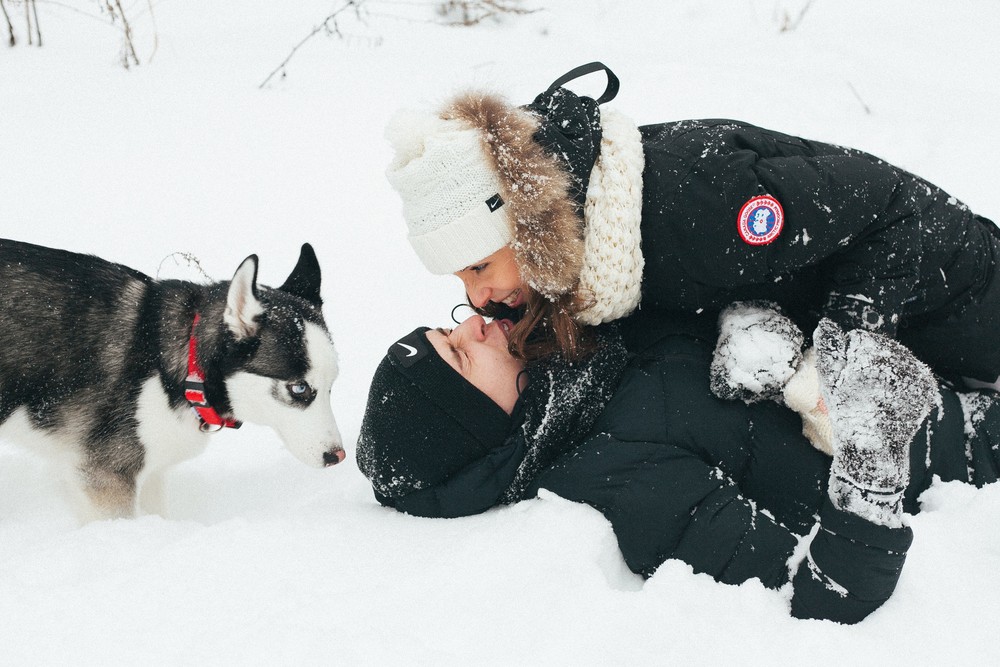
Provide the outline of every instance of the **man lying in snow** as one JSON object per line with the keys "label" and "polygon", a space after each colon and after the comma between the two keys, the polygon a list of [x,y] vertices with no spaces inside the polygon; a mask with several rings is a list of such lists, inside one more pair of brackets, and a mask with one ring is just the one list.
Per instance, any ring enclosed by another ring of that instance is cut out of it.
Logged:
{"label": "man lying in snow", "polygon": [[[720,399],[710,391],[709,372],[718,331],[705,317],[640,315],[601,329],[597,353],[572,365],[557,357],[524,365],[507,351],[510,321],[471,318],[452,330],[420,328],[393,344],[374,376],[357,449],[358,464],[372,483],[377,501],[400,511],[427,517],[457,517],[533,497],[541,487],[599,509],[612,524],[625,562],[633,572],[650,577],[666,559],[677,558],[727,584],[756,578],[772,589],[790,584],[792,615],[856,623],[880,606],[893,592],[913,536],[902,513],[918,511],[917,497],[935,476],[982,485],[997,480],[1000,402],[992,393],[959,394],[937,385],[928,369],[901,345],[876,333],[843,330],[825,319],[813,335],[816,366],[830,425],[832,457],[809,446],[796,413],[775,401],[744,402]],[[725,383],[716,367],[713,384]],[[796,548],[811,537],[808,549]]]}

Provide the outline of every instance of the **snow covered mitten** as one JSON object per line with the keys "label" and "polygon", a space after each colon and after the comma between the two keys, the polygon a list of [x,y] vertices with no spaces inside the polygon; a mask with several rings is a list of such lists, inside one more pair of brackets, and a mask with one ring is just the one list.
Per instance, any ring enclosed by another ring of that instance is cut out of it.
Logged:
{"label": "snow covered mitten", "polygon": [[719,319],[719,336],[710,370],[710,388],[717,397],[728,400],[741,399],[748,403],[780,397],[784,386],[794,373],[802,358],[803,333],[774,303],[763,301],[748,301],[732,303],[721,312]]}
{"label": "snow covered mitten", "polygon": [[816,449],[832,457],[833,452],[832,441],[832,427],[829,415],[820,405],[821,395],[816,363],[815,348],[810,348],[803,354],[803,358],[794,374],[785,385],[781,393],[786,406],[799,414],[802,419],[802,433]]}
{"label": "snow covered mitten", "polygon": [[929,412],[937,394],[937,384],[929,368],[915,358],[909,350],[897,342],[881,335],[859,330],[845,333],[829,319],[823,319],[814,334],[821,391],[830,416],[833,438],[833,457],[829,485],[829,495],[835,507],[889,527],[901,527],[903,493],[909,481],[909,444]]}

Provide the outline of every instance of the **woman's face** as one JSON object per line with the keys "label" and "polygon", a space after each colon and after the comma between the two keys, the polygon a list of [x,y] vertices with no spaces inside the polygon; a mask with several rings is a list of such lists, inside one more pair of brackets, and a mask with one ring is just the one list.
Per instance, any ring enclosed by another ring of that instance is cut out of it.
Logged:
{"label": "woman's face", "polygon": [[507,340],[512,323],[508,320],[497,320],[487,324],[482,316],[476,315],[467,319],[454,329],[435,329],[427,332],[427,338],[440,356],[461,375],[500,406],[507,414],[511,414],[519,394],[518,380],[525,363],[509,354]]}
{"label": "woman's face", "polygon": [[524,304],[528,289],[523,284],[514,258],[514,254],[509,246],[506,246],[479,262],[455,273],[463,282],[469,299],[473,306],[480,308],[490,301],[503,303],[512,308],[517,308]]}

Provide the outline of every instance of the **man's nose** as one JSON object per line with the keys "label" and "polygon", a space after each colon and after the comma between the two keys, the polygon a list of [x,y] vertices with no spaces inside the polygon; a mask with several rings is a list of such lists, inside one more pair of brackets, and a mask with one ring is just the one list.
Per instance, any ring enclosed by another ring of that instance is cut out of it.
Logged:
{"label": "man's nose", "polygon": [[480,315],[476,314],[463,321],[456,330],[460,332],[461,335],[470,337],[474,340],[481,340],[485,338],[485,327],[486,329],[485,319]]}

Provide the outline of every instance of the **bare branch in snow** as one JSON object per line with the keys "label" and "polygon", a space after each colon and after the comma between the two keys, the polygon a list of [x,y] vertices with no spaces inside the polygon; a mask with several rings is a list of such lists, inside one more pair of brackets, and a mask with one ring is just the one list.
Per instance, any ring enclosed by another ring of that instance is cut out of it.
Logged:
{"label": "bare branch in snow", "polygon": [[121,64],[127,69],[133,64],[138,66],[140,63],[134,46],[132,28],[128,18],[121,4],[120,0],[105,0],[104,8],[110,16],[113,24],[117,21],[121,21],[122,39]]}
{"label": "bare branch in snow", "polygon": [[790,15],[787,10],[783,11],[782,23],[779,32],[789,32],[795,30],[800,24],[808,11],[812,7],[813,0],[808,0],[798,13],[797,17],[793,19]]}
{"label": "bare branch in snow", "polygon": [[866,115],[871,115],[872,113],[871,109],[863,100],[860,95],[851,82],[848,81],[847,84],[856,98],[862,106]]}
{"label": "bare branch in snow", "polygon": [[160,279],[164,266],[168,261],[172,261],[175,267],[185,267],[196,272],[208,283],[213,282],[213,280],[204,269],[198,257],[192,253],[188,252],[179,251],[170,254],[163,258],[158,266],[155,278]]}
{"label": "bare branch in snow", "polygon": [[[494,19],[504,14],[524,15],[534,13],[538,9],[526,9],[521,6],[522,0],[426,0],[422,2],[414,1],[406,4],[431,7],[440,18],[434,22],[458,26],[471,26],[488,19]],[[258,87],[265,88],[276,75],[286,76],[285,68],[301,47],[321,32],[343,38],[338,18],[345,11],[353,9],[355,18],[361,21],[373,14],[366,9],[363,15],[361,11],[367,0],[346,0],[344,4],[327,16],[293,47],[288,55],[264,80]],[[390,13],[380,15],[395,18],[402,18]]]}
{"label": "bare branch in snow", "polygon": [[147,0],[147,3],[149,11],[150,19],[153,29],[153,48],[150,54],[147,62],[151,63],[158,49],[158,31],[156,23],[154,9],[152,0]]}
{"label": "bare branch in snow", "polygon": [[347,0],[344,4],[325,18],[317,25],[299,43],[294,46],[288,55],[267,77],[257,88],[263,89],[279,71],[284,77],[284,69],[299,49],[307,42],[321,32],[342,37],[337,20],[338,15],[351,8],[358,14],[363,0]]}
{"label": "bare branch in snow", "polygon": [[9,33],[9,46],[12,47],[16,45],[16,41],[13,26],[11,20],[4,3],[4,0],[0,0],[0,9],[2,12],[6,21]]}
{"label": "bare branch in snow", "polygon": [[520,0],[446,0],[438,5],[438,14],[447,19],[449,23],[465,26],[475,25],[487,19],[495,18],[502,14],[524,15],[534,13],[537,9],[526,9],[520,6]]}
{"label": "bare branch in snow", "polygon": [[26,0],[24,5],[25,11],[25,19],[27,27],[28,42],[29,46],[33,44],[32,30],[32,26],[30,8],[30,3]]}
{"label": "bare branch in snow", "polygon": [[[34,25],[37,39],[37,46],[42,47],[42,37],[40,31],[40,25],[38,20],[37,9],[37,4],[36,0],[29,0],[34,21]],[[29,44],[30,42],[30,26],[29,28]]]}

